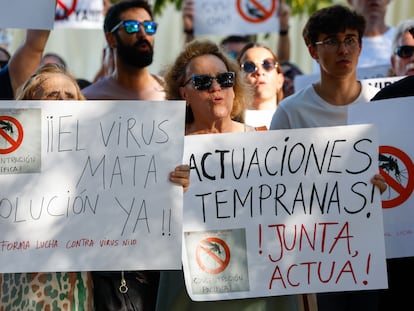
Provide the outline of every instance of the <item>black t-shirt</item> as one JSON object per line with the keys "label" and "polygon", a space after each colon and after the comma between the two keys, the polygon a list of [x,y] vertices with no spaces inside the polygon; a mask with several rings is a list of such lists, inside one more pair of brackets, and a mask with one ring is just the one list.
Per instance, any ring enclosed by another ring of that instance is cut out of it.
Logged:
{"label": "black t-shirt", "polygon": [[403,97],[414,96],[414,76],[408,76],[385,87],[380,90],[371,100],[389,99],[390,98]]}
{"label": "black t-shirt", "polygon": [[12,89],[9,72],[8,67],[9,66],[5,66],[0,72],[0,99],[3,100],[10,99],[14,99],[13,89]]}

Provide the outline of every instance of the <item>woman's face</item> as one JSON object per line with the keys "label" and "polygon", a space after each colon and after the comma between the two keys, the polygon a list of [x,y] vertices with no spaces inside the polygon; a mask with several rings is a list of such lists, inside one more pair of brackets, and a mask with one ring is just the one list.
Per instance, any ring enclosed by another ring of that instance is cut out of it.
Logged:
{"label": "woman's face", "polygon": [[251,62],[255,64],[256,70],[250,73],[245,71],[247,66],[242,70],[246,77],[247,82],[255,87],[255,98],[265,100],[276,96],[278,90],[282,87],[284,78],[283,79],[283,74],[277,71],[277,67],[279,64],[275,62],[272,53],[268,49],[261,47],[254,47],[249,49],[248,49],[240,60],[241,65]]}
{"label": "woman's face", "polygon": [[64,74],[58,73],[46,73],[42,78],[42,80],[36,91],[36,93],[33,99],[36,100],[79,100],[78,95],[78,91],[77,87],[71,79]]}
{"label": "woman's face", "polygon": [[[193,112],[195,123],[208,125],[216,120],[226,118],[231,118],[231,114],[233,107],[233,103],[235,96],[231,81],[231,74],[221,75],[228,72],[228,70],[224,62],[216,56],[208,54],[196,57],[187,66],[185,78],[186,84],[180,88],[181,97],[186,100],[186,104],[190,106]],[[200,82],[203,86],[202,89],[196,89]],[[189,80],[192,76],[196,76],[195,81]],[[209,77],[216,77],[217,79],[210,80]],[[207,84],[211,81],[211,86]]]}

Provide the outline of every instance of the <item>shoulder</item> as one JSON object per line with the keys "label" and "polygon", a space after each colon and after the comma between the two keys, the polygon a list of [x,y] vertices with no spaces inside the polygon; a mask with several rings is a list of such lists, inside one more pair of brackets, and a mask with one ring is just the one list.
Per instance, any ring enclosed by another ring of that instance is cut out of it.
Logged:
{"label": "shoulder", "polygon": [[109,99],[113,98],[114,91],[115,85],[111,81],[111,79],[105,77],[101,79],[82,89],[82,94],[88,99]]}
{"label": "shoulder", "polygon": [[163,77],[159,75],[151,74],[152,76],[158,83],[162,88],[165,88],[165,81],[164,77]]}

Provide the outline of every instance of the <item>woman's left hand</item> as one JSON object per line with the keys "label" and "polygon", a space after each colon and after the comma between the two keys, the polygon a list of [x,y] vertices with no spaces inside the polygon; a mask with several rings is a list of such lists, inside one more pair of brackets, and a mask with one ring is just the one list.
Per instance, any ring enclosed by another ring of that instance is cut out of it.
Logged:
{"label": "woman's left hand", "polygon": [[381,195],[387,188],[387,185],[383,176],[379,174],[377,174],[371,179],[371,183],[378,187],[380,191]]}

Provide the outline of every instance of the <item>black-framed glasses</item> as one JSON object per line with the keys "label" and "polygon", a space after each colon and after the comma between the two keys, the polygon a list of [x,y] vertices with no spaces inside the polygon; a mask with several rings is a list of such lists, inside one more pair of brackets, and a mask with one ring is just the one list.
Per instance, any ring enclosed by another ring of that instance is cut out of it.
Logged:
{"label": "black-framed glasses", "polygon": [[405,46],[400,46],[395,49],[394,54],[399,56],[401,58],[408,58],[412,57],[412,56],[414,52],[414,46],[413,46],[403,45]]}
{"label": "black-framed glasses", "polygon": [[204,90],[208,90],[212,86],[213,80],[216,80],[218,84],[219,84],[221,88],[228,88],[233,87],[235,79],[235,72],[224,72],[226,73],[221,73],[215,76],[215,77],[208,75],[193,75],[182,85],[184,86],[190,82],[192,82],[193,85],[196,90],[200,91]]}
{"label": "black-framed glasses", "polygon": [[145,21],[141,22],[134,20],[124,20],[126,21],[121,21],[116,25],[112,28],[110,32],[112,33],[119,29],[120,27],[124,27],[125,31],[129,34],[133,34],[139,32],[140,28],[141,24],[142,25],[146,34],[150,35],[154,35],[156,32],[158,24],[156,22],[152,21]]}
{"label": "black-framed glasses", "polygon": [[408,32],[413,36],[414,39],[414,27],[413,27],[409,29],[408,28]]}
{"label": "black-framed glasses", "polygon": [[359,46],[359,42],[355,36],[351,36],[347,37],[342,41],[334,37],[325,39],[325,40],[315,42],[314,44],[316,45],[320,45],[324,46],[327,50],[332,51],[337,51],[342,43],[346,46],[345,47],[351,50],[355,49]]}
{"label": "black-framed glasses", "polygon": [[258,67],[256,65],[256,64],[261,65],[264,70],[268,72],[273,71],[271,70],[275,69],[278,65],[279,64],[272,59],[266,59],[260,62],[247,61],[242,64],[241,65],[242,70],[247,73],[255,73],[258,69]]}

